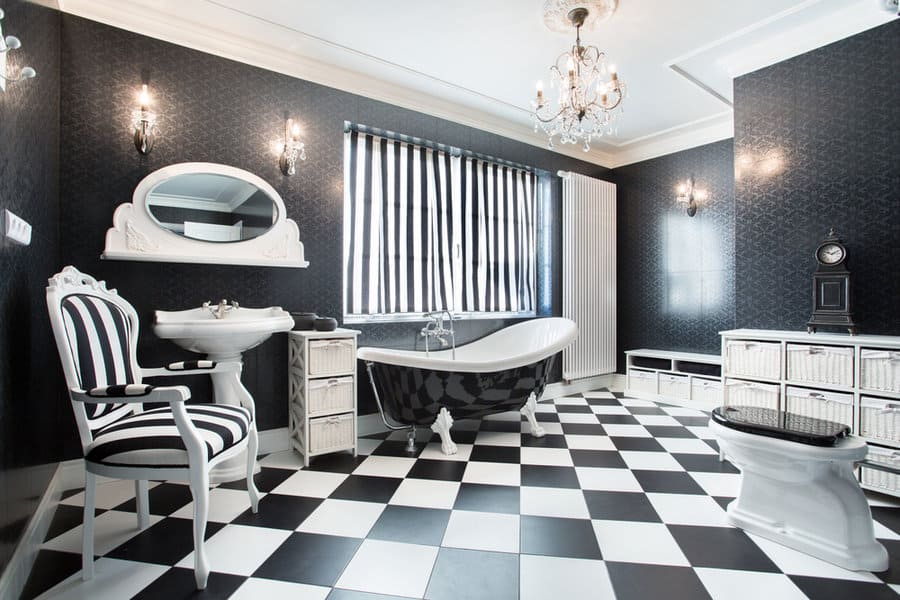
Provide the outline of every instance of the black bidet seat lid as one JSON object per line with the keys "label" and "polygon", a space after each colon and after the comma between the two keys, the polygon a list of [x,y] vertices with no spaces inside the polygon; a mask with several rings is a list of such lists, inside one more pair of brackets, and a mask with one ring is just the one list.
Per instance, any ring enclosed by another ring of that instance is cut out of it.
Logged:
{"label": "black bidet seat lid", "polygon": [[833,446],[850,433],[850,427],[844,424],[773,409],[748,406],[723,406],[713,409],[711,416],[712,420],[723,426],[743,432],[819,446]]}

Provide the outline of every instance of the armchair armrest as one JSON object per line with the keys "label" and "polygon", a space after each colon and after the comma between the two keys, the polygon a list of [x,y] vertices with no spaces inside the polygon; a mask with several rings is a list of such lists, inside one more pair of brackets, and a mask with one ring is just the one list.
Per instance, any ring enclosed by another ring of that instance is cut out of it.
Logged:
{"label": "armchair armrest", "polygon": [[86,391],[75,388],[70,389],[70,396],[72,400],[89,404],[106,403],[113,402],[117,404],[122,403],[182,403],[190,398],[190,390],[185,386],[153,386],[145,384],[131,384],[127,385],[102,386]]}
{"label": "armchair armrest", "polygon": [[[192,375],[200,375],[218,373],[240,373],[242,368],[241,362],[222,362],[218,363],[211,361],[185,361],[180,363],[171,363],[165,367],[157,368],[142,368],[141,373],[143,378],[152,377],[170,377]],[[211,363],[212,367],[202,366],[196,368],[192,368],[194,362],[199,363]],[[184,365],[184,368],[177,367],[177,365]]]}

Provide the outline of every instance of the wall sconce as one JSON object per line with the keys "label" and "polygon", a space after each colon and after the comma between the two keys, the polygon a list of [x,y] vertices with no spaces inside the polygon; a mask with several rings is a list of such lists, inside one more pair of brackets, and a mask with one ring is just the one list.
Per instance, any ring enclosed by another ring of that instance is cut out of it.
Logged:
{"label": "wall sconce", "polygon": [[133,139],[136,150],[142,155],[146,155],[151,152],[155,138],[153,132],[157,119],[157,115],[148,109],[151,101],[147,85],[143,83],[141,91],[138,95],[138,100],[140,108],[132,113],[132,125],[134,130]]}
{"label": "wall sconce", "polygon": [[705,201],[708,197],[706,190],[700,190],[695,187],[695,180],[692,175],[688,181],[680,184],[677,189],[677,194],[676,201],[686,204],[687,212],[689,217],[695,216],[697,209],[697,203]]}
{"label": "wall sconce", "polygon": [[289,118],[285,123],[284,141],[280,143],[276,144],[276,150],[280,153],[279,166],[282,173],[286,176],[290,176],[296,174],[296,166],[297,160],[305,161],[307,157],[305,151],[305,144],[300,141],[300,126]]}
{"label": "wall sconce", "polygon": [[[7,65],[8,53],[21,47],[21,42],[17,37],[13,36],[2,37],[2,27],[0,27],[0,90],[5,92],[7,83],[13,83],[36,77],[36,72],[32,67],[28,66],[22,67],[17,76],[10,76],[7,71]],[[0,8],[0,21],[5,17],[4,11]]]}

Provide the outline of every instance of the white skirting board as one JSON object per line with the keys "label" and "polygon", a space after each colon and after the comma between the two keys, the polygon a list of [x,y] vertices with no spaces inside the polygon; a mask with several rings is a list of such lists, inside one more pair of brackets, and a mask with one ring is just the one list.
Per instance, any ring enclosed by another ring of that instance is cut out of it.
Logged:
{"label": "white skirting board", "polygon": [[65,488],[60,485],[63,471],[61,463],[57,468],[49,483],[48,487],[27,525],[25,530],[9,562],[0,575],[0,598],[20,598],[42,543],[50,527],[56,506],[60,499],[62,492]]}

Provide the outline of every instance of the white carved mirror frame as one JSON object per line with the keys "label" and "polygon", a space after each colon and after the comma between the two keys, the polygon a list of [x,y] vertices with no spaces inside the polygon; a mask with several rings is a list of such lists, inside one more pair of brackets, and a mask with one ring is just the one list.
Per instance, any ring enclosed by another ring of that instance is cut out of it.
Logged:
{"label": "white carved mirror frame", "polygon": [[[238,168],[214,163],[190,162],[170,165],[150,173],[136,186],[131,203],[123,203],[115,210],[112,227],[107,232],[103,259],[166,262],[268,266],[304,268],[308,266],[296,222],[287,218],[283,200],[274,188],[258,176]],[[224,243],[210,242],[183,237],[160,226],[151,215],[147,205],[147,197],[158,184],[179,175],[197,173],[222,175],[242,180],[254,185],[268,196],[276,206],[277,215],[271,228],[260,236],[248,240]]]}

